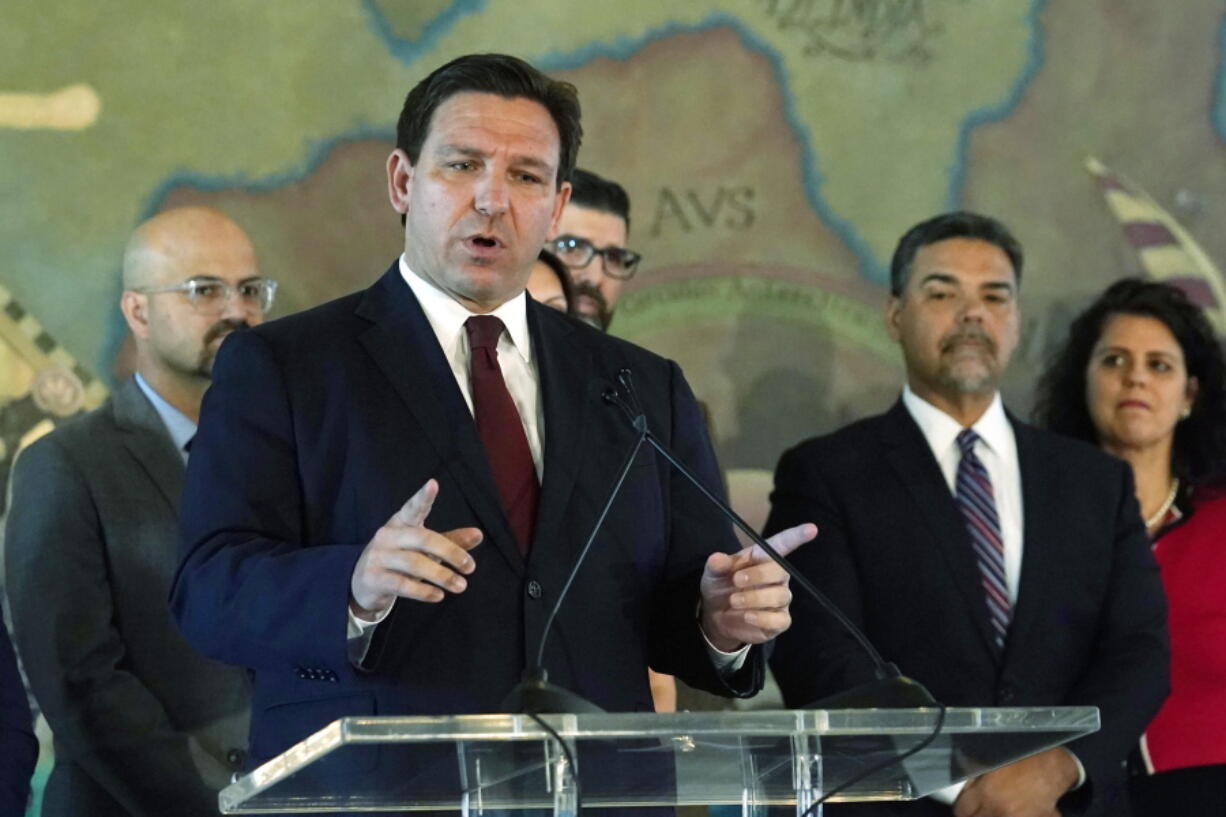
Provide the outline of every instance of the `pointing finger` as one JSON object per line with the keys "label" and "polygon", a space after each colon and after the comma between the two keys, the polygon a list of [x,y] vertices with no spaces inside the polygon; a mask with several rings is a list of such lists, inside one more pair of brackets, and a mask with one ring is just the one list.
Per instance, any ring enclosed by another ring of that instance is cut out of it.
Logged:
{"label": "pointing finger", "polygon": [[430,511],[439,489],[437,481],[431,478],[411,497],[404,504],[393,516],[390,522],[412,527],[418,527],[422,526]]}
{"label": "pointing finger", "polygon": [[[802,545],[814,539],[818,531],[817,526],[811,523],[805,523],[779,532],[765,540],[781,555],[785,557]],[[761,548],[755,545],[753,549],[753,562],[761,562],[770,558]]]}

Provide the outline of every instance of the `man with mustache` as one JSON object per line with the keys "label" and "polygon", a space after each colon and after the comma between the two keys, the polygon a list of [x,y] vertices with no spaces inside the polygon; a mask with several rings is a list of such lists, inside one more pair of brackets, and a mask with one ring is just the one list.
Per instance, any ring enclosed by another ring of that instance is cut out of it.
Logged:
{"label": "man with mustache", "polygon": [[[1120,814],[1121,764],[1168,690],[1164,599],[1126,466],[1093,448],[1023,424],[1004,409],[997,387],[1018,341],[1022,249],[1002,223],[973,213],[948,213],[917,224],[901,238],[893,257],[885,327],[901,348],[907,372],[903,395],[890,411],[801,444],[782,455],[776,474],[767,533],[805,518],[822,528],[822,546],[797,552],[795,563],[865,630],[884,656],[950,706],[1095,705],[1102,711],[1102,731],[974,778],[964,786],[921,801],[828,807],[833,815],[950,815],[961,817],[1037,817],[1055,814]],[[809,599],[796,598],[794,627],[780,638],[771,663],[788,705],[798,707],[874,677],[864,655]]]}
{"label": "man with mustache", "polygon": [[138,227],[124,251],[121,309],[136,345],[136,371],[101,408],[66,424],[30,445],[17,459],[6,537],[7,586],[11,600],[15,639],[34,694],[54,733],[55,764],[45,789],[42,815],[217,815],[216,793],[243,764],[249,706],[248,682],[243,671],[197,655],[178,632],[165,605],[176,562],[177,525],[184,468],[217,351],[230,332],[261,323],[272,302],[276,283],[260,276],[251,242],[240,228],[224,214],[204,207],[166,210]]}

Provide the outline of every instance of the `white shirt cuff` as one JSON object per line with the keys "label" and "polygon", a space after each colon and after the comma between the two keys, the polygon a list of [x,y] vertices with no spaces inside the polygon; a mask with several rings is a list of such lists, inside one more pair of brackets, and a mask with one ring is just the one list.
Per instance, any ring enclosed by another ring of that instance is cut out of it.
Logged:
{"label": "white shirt cuff", "polygon": [[962,781],[927,795],[932,799],[947,805],[952,805],[960,794],[968,781]]}
{"label": "white shirt cuff", "polygon": [[730,675],[740,670],[744,666],[751,645],[746,644],[734,652],[725,652],[716,648],[703,630],[700,623],[699,629],[706,645],[709,656],[716,670],[722,675]]}
{"label": "white shirt cuff", "polygon": [[[929,797],[937,801],[952,806],[968,781],[963,781],[932,793]],[[1078,779],[1076,783],[1069,791],[1074,791],[1081,788],[1084,784],[1086,779],[1086,773],[1083,765],[1077,755],[1064,747],[1060,747],[1070,755],[1076,764],[1078,772]]]}
{"label": "white shirt cuff", "polygon": [[365,659],[375,627],[387,618],[394,606],[395,601],[384,610],[373,620],[367,621],[356,616],[350,607],[347,611],[348,615],[347,630],[347,644],[349,661],[357,667]]}
{"label": "white shirt cuff", "polygon": [[1070,755],[1076,764],[1078,772],[1078,779],[1076,783],[1069,791],[1075,791],[1081,788],[1084,784],[1086,780],[1086,772],[1084,767],[1077,755],[1066,747],[1060,747]]}

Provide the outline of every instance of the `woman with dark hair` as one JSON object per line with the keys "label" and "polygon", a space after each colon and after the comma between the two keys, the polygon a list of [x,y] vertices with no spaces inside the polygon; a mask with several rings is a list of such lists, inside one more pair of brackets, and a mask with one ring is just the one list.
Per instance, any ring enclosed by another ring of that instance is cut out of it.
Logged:
{"label": "woman with dark hair", "polygon": [[555,255],[548,250],[542,249],[533,265],[526,287],[532,298],[545,305],[571,315],[575,315],[574,290],[568,267]]}
{"label": "woman with dark hair", "polygon": [[1226,800],[1226,368],[1222,349],[1202,311],[1172,285],[1127,278],[1110,286],[1071,326],[1067,343],[1039,383],[1038,421],[1050,429],[1089,441],[1132,464],[1138,498],[1168,598],[1172,661],[1171,694],[1142,738],[1129,788],[1136,816],[1219,813]]}

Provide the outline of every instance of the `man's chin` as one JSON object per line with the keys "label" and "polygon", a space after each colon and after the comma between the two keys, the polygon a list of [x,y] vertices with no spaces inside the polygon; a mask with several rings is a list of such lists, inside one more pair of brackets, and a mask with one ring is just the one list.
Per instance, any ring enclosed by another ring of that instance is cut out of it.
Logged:
{"label": "man's chin", "polygon": [[979,394],[994,391],[998,384],[998,378],[995,371],[982,366],[965,366],[950,369],[942,373],[941,380],[948,387],[961,394]]}
{"label": "man's chin", "polygon": [[575,297],[575,310],[579,317],[599,329],[606,330],[611,320],[612,312],[606,308],[602,302],[589,295],[580,294]]}

